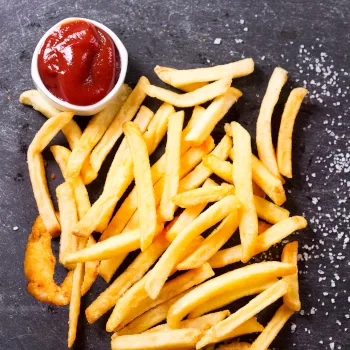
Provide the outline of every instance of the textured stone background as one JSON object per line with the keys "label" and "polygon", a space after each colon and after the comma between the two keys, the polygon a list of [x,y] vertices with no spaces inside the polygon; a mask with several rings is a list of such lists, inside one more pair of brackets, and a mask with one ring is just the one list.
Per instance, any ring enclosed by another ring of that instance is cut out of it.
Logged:
{"label": "textured stone background", "polygon": [[[44,118],[32,109],[19,105],[18,98],[21,92],[34,87],[30,75],[31,56],[37,42],[46,30],[61,19],[71,16],[87,17],[102,22],[118,34],[129,51],[128,83],[134,84],[141,74],[148,76],[153,83],[160,84],[152,70],[156,64],[178,67],[198,67],[224,63],[244,57],[254,57],[257,71],[251,76],[233,83],[245,93],[225,121],[236,119],[248,128],[253,134],[259,107],[269,76],[275,66],[281,66],[288,70],[290,78],[276,109],[274,120],[277,126],[283,106],[291,87],[305,85],[310,93],[296,123],[294,137],[294,178],[285,185],[289,192],[286,207],[294,214],[304,214],[310,223],[309,228],[297,234],[300,244],[300,282],[303,311],[292,318],[273,345],[277,349],[350,349],[350,307],[349,203],[348,199],[350,182],[348,94],[349,88],[349,64],[348,49],[350,33],[350,4],[347,0],[295,1],[194,1],[146,1],[66,1],[48,0],[14,1],[0,0],[0,106],[1,113],[0,142],[0,219],[1,227],[0,250],[0,349],[66,349],[68,309],[49,306],[39,303],[27,294],[23,268],[24,249],[31,225],[37,213],[26,165],[26,150],[35,133],[44,122]],[[75,349],[108,349],[110,338],[104,330],[106,317],[90,326],[81,317]],[[56,172],[57,178],[49,181],[53,190],[62,180],[49,151],[43,153],[49,163],[48,172]],[[99,279],[83,302],[86,307],[105,287],[105,283]],[[96,198],[103,183],[108,161],[99,179],[89,188],[92,198]],[[273,314],[272,307],[262,316],[265,321]],[[63,280],[64,270],[58,269],[57,281]],[[215,133],[218,138],[224,132],[220,125]],[[213,45],[216,38],[222,38],[221,45]],[[61,135],[54,142],[66,143]],[[57,252],[57,241],[53,247]]]}

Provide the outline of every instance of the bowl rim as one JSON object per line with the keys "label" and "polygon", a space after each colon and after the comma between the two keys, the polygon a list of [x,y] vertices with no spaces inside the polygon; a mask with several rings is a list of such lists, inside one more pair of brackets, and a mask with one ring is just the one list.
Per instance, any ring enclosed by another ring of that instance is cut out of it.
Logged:
{"label": "bowl rim", "polygon": [[[35,48],[32,59],[31,66],[31,73],[33,81],[39,90],[57,105],[61,106],[65,109],[85,113],[94,110],[100,109],[113,98],[124,82],[126,74],[128,62],[128,54],[125,47],[117,35],[110,29],[108,27],[97,21],[81,17],[69,17],[60,21],[54,25],[48,30],[45,33],[41,38]],[[81,20],[89,22],[106,32],[112,39],[119,53],[121,66],[119,78],[111,91],[102,99],[94,104],[85,106],[75,105],[58,98],[47,89],[40,76],[38,68],[38,56],[43,45],[47,37],[51,34],[54,29],[63,24],[75,20]]]}

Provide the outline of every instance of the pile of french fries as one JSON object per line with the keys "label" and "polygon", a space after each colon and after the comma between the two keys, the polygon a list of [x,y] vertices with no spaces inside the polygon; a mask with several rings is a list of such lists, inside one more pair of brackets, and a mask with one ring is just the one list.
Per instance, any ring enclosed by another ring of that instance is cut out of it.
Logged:
{"label": "pile of french fries", "polygon": [[[297,261],[298,242],[284,245],[281,261],[268,261],[246,265],[215,277],[214,270],[240,261],[244,263],[308,224],[302,216],[291,216],[282,206],[286,199],[283,177],[292,178],[292,135],[294,122],[307,90],[299,87],[291,91],[283,112],[276,151],[272,143],[271,130],[271,117],[283,86],[287,80],[287,72],[281,68],[274,69],[262,102],[257,122],[256,137],[259,158],[252,153],[251,136],[243,126],[234,121],[225,125],[225,135],[216,145],[210,133],[243,94],[231,86],[232,80],[254,72],[253,59],[245,60],[208,68],[181,70],[157,66],[154,71],[162,81],[185,92],[178,93],[152,85],[142,76],[133,90],[124,84],[115,100],[104,110],[93,116],[83,133],[73,119],[73,113],[57,111],[35,90],[24,92],[19,99],[22,103],[30,105],[48,118],[33,140],[28,151],[29,173],[41,220],[41,232],[35,224],[27,246],[25,266],[29,292],[40,300],[53,303],[57,298],[47,296],[59,294],[62,306],[70,302],[68,346],[72,346],[75,340],[80,307],[80,298],[84,292],[82,286],[89,277],[95,279],[98,272],[108,284],[129,252],[141,249],[136,258],[85,310],[88,323],[93,323],[112,308],[105,330],[113,333],[111,345],[114,350],[148,349],[212,349],[220,342],[219,349],[267,349],[288,319],[300,308]],[[42,152],[60,130],[65,134],[71,150],[58,145],[50,148],[62,172],[65,182],[57,187],[59,215],[55,211],[48,189]],[[115,144],[124,135],[113,160],[102,193],[92,206],[85,186],[96,178],[103,162]],[[71,271],[68,286],[55,286],[52,278],[55,261],[50,248],[51,237],[60,236],[59,262]],[[281,297],[283,304],[265,327],[258,322],[256,315]],[[253,295],[253,299],[232,314],[229,310],[217,311],[243,297]],[[151,166],[149,159],[167,133],[165,154]],[[164,102],[155,113],[142,105],[147,95]],[[234,339],[249,333],[260,333],[251,345]],[[241,244],[225,249],[221,249],[237,230]],[[49,259],[46,272],[32,267],[46,255]],[[185,114],[183,108],[192,108],[192,116],[185,127]],[[97,243],[92,240],[92,232],[102,233]],[[214,174],[222,180],[220,184],[209,178]],[[127,190],[129,194],[123,202],[118,203]],[[207,108],[200,106],[210,100]],[[203,236],[210,229],[210,235]]]}

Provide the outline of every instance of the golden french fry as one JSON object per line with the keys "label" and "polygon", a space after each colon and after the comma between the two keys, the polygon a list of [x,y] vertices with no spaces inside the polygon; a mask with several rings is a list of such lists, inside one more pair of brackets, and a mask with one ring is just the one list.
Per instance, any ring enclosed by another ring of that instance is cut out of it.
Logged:
{"label": "golden french fry", "polygon": [[289,178],[292,178],[292,137],[295,120],[300,108],[303,99],[309,91],[304,88],[294,88],[291,92],[285,105],[284,111],[283,112],[279,131],[277,147],[277,160],[279,172],[283,175]]}
{"label": "golden french fry", "polygon": [[218,80],[227,77],[229,77],[233,79],[245,76],[251,74],[254,70],[254,62],[252,58],[247,58],[239,61],[207,68],[202,68],[182,70],[170,69],[167,67],[156,66],[154,70],[161,80],[170,85],[180,88],[187,85],[200,82],[209,82]]}
{"label": "golden french fry", "polygon": [[186,140],[191,143],[197,145],[202,143],[211,133],[214,129],[217,124],[226,114],[233,104],[237,102],[242,95],[240,91],[232,87],[230,87],[225,93],[215,98],[214,100],[205,111],[201,119],[201,123],[197,123],[191,132],[186,136]]}
{"label": "golden french fry", "polygon": [[[306,220],[300,216],[294,216],[283,220],[277,223],[266,230],[258,237],[257,242],[254,253],[254,255],[258,254],[269,249],[274,244],[278,243],[291,234],[297,230],[305,228],[307,224]],[[222,267],[239,261],[242,253],[242,245],[237,245],[237,246],[219,251],[209,260],[210,265],[214,268]]]}
{"label": "golden french fry", "polygon": [[[131,90],[125,83],[120,89],[116,98],[107,105],[108,106],[92,117],[89,122],[77,144],[74,148],[67,164],[67,177],[75,177],[79,175],[85,160],[86,160],[95,146],[99,141],[110,125],[120,109],[122,105],[130,94]],[[97,172],[99,170],[93,169]]]}
{"label": "golden french fry", "polygon": [[142,251],[148,248],[152,242],[156,233],[157,223],[157,217],[155,200],[150,166],[147,148],[146,144],[138,127],[133,122],[128,122],[123,125],[123,130],[125,134],[133,161],[134,173],[138,202],[138,207],[140,215],[140,246]]}
{"label": "golden french fry", "polygon": [[[213,173],[221,178],[227,182],[233,184],[232,174],[233,170],[232,165],[230,162],[223,160],[218,159],[217,157],[211,154],[210,154],[203,159],[203,164],[213,172]],[[231,155],[231,150],[230,153]]]}
{"label": "golden french fry", "polygon": [[93,169],[98,172],[103,162],[110,151],[116,142],[122,134],[122,124],[128,121],[132,120],[142,103],[146,96],[144,92],[144,87],[150,84],[146,77],[141,77],[133,91],[130,94],[114,119],[110,124],[103,136],[98,143],[91,153],[90,160]]}
{"label": "golden french fry", "polygon": [[168,248],[151,271],[146,282],[145,288],[149,296],[154,299],[158,296],[165,282],[176,265],[176,264],[180,262],[181,252],[186,246],[188,246],[193,239],[220,221],[226,216],[235,208],[241,206],[235,196],[229,195],[213,205],[199,216],[173,240]]}
{"label": "golden french fry", "polygon": [[267,223],[263,221],[260,221],[259,219],[258,224],[258,232],[259,236],[261,234],[271,227],[272,225]]}
{"label": "golden french fry", "polygon": [[270,79],[265,95],[261,104],[259,115],[257,120],[256,133],[256,141],[259,157],[263,163],[273,175],[280,178],[275,152],[272,141],[271,128],[271,120],[273,111],[278,99],[283,86],[286,82],[288,78],[287,73],[283,68],[276,67]]}
{"label": "golden french fry", "polygon": [[184,119],[184,111],[180,111],[170,116],[168,126],[168,134],[165,154],[166,160],[166,168],[164,176],[164,186],[159,208],[160,216],[163,221],[171,221],[174,217],[176,206],[172,201],[172,197],[176,195],[178,191],[180,176],[180,167],[181,145],[182,131]]}
{"label": "golden french fry", "polygon": [[[289,276],[284,279],[289,283],[288,293],[283,297],[283,301],[286,306],[292,310],[296,311],[300,311],[301,305],[299,294],[298,271],[295,275]],[[282,252],[281,261],[284,262],[293,264],[297,267],[298,246],[298,242],[294,241],[285,245]]]}
{"label": "golden french fry", "polygon": [[103,292],[94,300],[86,310],[86,316],[89,323],[93,323],[98,319],[106,312],[115,305],[118,299],[133,285],[141,279],[148,270],[165,250],[169,244],[162,233],[154,241],[145,251],[140,253],[137,257],[117,279]]}
{"label": "golden french fry", "polygon": [[196,189],[180,193],[173,197],[173,202],[178,206],[184,208],[196,206],[202,204],[207,204],[211,202],[215,202],[220,200],[225,197],[234,193],[234,186],[230,185],[225,186],[209,186]]}
{"label": "golden french fry", "polygon": [[70,150],[62,146],[55,145],[50,147],[50,149],[56,161],[59,166],[64,177],[65,181],[69,182],[72,187],[74,194],[78,212],[78,218],[82,219],[87,212],[91,206],[88,193],[81,176],[78,176],[74,178],[69,178],[65,177],[67,163],[71,152]]}
{"label": "golden french fry", "polygon": [[145,283],[150,272],[143,277],[140,281],[135,284],[118,300],[108,321],[105,329],[110,332],[114,331],[117,328],[122,328],[140,315],[158,305],[163,303],[177,295],[187,290],[213,276],[215,274],[208,264],[204,264],[201,268],[189,271],[167,282],[164,286],[158,298],[154,300],[150,299],[145,289]]}
{"label": "golden french fry", "polygon": [[177,88],[179,89],[186,92],[191,92],[203,87],[207,85],[207,83],[194,83],[192,84],[184,85],[180,87]]}
{"label": "golden french fry", "polygon": [[241,220],[239,225],[239,229],[242,247],[242,255],[241,260],[245,263],[250,260],[254,253],[258,234],[258,218],[253,197],[252,180],[251,142],[250,134],[237,122],[232,122],[231,125],[234,144],[233,177],[233,181],[236,187],[235,189],[235,193],[237,197],[242,204],[241,213]]}
{"label": "golden french fry", "polygon": [[179,322],[191,311],[212,298],[242,285],[252,283],[256,283],[259,281],[265,281],[270,280],[275,277],[281,277],[290,275],[296,272],[295,266],[289,264],[273,261],[265,262],[253,264],[231,271],[208,281],[198,286],[175,303],[173,304],[168,313],[167,321],[171,327],[176,327]]}
{"label": "golden french fry", "polygon": [[270,345],[288,320],[294,313],[294,310],[289,309],[286,305],[282,305],[277,311],[267,325],[264,330],[253,343],[250,349],[253,350],[267,350]]}
{"label": "golden french fry", "polygon": [[195,252],[194,252],[187,258],[176,266],[178,270],[186,270],[195,268],[199,267],[210,259],[228,240],[237,229],[239,224],[239,220],[240,218],[238,209],[234,209],[232,213],[227,216],[220,224],[204,241]]}
{"label": "golden french fry", "polygon": [[69,323],[68,338],[68,347],[72,347],[75,341],[76,337],[78,321],[80,312],[81,298],[81,287],[83,282],[84,272],[84,263],[78,263],[74,269],[72,287],[72,291],[69,308],[69,318],[68,325]]}
{"label": "golden french fry", "polygon": [[254,203],[256,208],[257,214],[259,218],[268,222],[269,223],[274,224],[285,219],[289,217],[290,214],[288,210],[284,208],[278,206],[271,202],[266,200],[266,199],[256,196],[254,196]]}
{"label": "golden french fry", "polygon": [[230,338],[231,336],[231,332],[265,308],[287,293],[288,287],[288,283],[283,280],[280,280],[269,288],[254,298],[244,306],[227,318],[205,332],[205,334],[196,345],[196,349],[200,349],[206,345],[211,343],[215,343]]}
{"label": "golden french fry", "polygon": [[201,330],[188,328],[186,329],[174,330],[161,332],[147,333],[114,337],[111,342],[112,350],[145,350],[168,349],[177,349],[194,348],[201,335]]}
{"label": "golden french fry", "polygon": [[255,317],[252,317],[237,327],[230,333],[224,338],[227,339],[232,338],[236,338],[246,334],[262,332],[265,328],[257,321]]}
{"label": "golden french fry", "polygon": [[139,229],[124,235],[120,235],[108,238],[106,241],[99,242],[92,246],[70,254],[66,256],[65,263],[71,263],[92,261],[108,259],[112,257],[117,255],[122,254],[133,251],[140,248],[140,234]]}
{"label": "golden french fry", "polygon": [[190,312],[188,317],[189,319],[196,318],[214,310],[221,308],[230,304],[237,300],[250,295],[258,294],[265,290],[278,281],[277,278],[267,280],[259,281],[239,287],[233,289],[219,295],[207,301],[196,308]]}
{"label": "golden french fry", "polygon": [[[193,319],[185,320],[180,323],[177,329],[192,328],[197,329],[203,331],[210,328],[230,315],[229,310],[221,311],[209,314]],[[165,331],[169,331],[173,329],[167,324],[163,324],[150,329],[146,333]]]}
{"label": "golden french fry", "polygon": [[230,344],[222,345],[217,348],[219,350],[248,350],[251,348],[251,344],[244,342],[237,342],[235,341]]}
{"label": "golden french fry", "polygon": [[28,161],[28,167],[33,190],[34,195],[40,215],[49,233],[54,236],[58,234],[60,230],[60,226],[56,217],[53,204],[50,197],[45,172],[44,162],[41,153],[44,149],[61,129],[71,121],[75,113],[68,112],[64,112],[47,120],[37,133],[29,146],[27,155]]}
{"label": "golden french fry", "polygon": [[226,77],[219,80],[210,84],[204,86],[194,91],[183,94],[178,94],[174,92],[152,85],[145,86],[144,90],[148,96],[153,97],[173,105],[180,108],[189,107],[202,104],[208,101],[213,99],[218,96],[224,94],[229,88],[231,84],[232,79]]}

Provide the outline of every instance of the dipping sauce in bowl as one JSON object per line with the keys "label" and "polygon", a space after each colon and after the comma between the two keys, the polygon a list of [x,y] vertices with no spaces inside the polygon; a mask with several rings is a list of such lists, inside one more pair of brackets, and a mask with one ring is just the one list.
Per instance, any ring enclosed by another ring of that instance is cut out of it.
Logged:
{"label": "dipping sauce in bowl", "polygon": [[121,63],[119,53],[111,37],[103,30],[94,25],[94,23],[79,19],[75,19],[55,27],[45,40],[38,55],[37,61],[39,74],[42,81],[46,88],[55,96],[61,100],[79,106],[85,106],[92,105],[100,101],[110,93],[118,81],[121,69]]}

